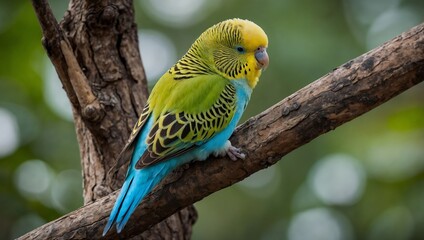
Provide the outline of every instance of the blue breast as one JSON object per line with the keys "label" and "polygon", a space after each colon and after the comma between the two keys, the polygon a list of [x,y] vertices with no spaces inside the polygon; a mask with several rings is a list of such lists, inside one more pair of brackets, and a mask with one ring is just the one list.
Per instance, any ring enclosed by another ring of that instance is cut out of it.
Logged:
{"label": "blue breast", "polygon": [[232,80],[231,83],[236,89],[236,98],[237,96],[236,109],[233,118],[225,129],[213,137],[196,150],[196,155],[195,157],[199,160],[204,160],[209,155],[213,152],[223,147],[232,134],[238,123],[247,105],[251,95],[252,89],[248,85],[247,80]]}

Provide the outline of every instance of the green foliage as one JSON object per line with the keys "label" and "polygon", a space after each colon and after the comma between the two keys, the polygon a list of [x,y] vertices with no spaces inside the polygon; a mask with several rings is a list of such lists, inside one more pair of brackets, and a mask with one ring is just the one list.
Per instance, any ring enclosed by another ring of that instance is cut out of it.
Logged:
{"label": "green foliage", "polygon": [[[315,140],[285,157],[278,164],[260,172],[232,187],[218,192],[196,204],[200,216],[195,228],[193,239],[306,239],[311,235],[316,239],[419,239],[424,237],[424,154],[424,112],[423,85],[421,84],[367,114]],[[141,38],[140,42],[155,50],[149,54],[149,49],[142,47],[143,61],[147,67],[153,56],[163,56],[167,65],[162,69],[147,68],[152,86],[157,77],[153,73],[163,71],[188,49],[190,45],[204,29],[221,20],[235,17],[251,19],[268,32],[270,64],[254,92],[243,120],[262,111],[338,66],[417,24],[424,20],[424,3],[419,0],[368,0],[318,1],[309,0],[257,1],[200,1],[196,0],[172,1],[147,0],[135,2],[136,16]],[[0,1],[0,182],[0,239],[11,239],[77,208],[82,204],[82,194],[79,153],[74,130],[65,94],[53,83],[59,83],[41,45],[41,31],[29,1]],[[154,48],[155,41],[148,41],[152,31],[171,43]],[[52,1],[55,13],[59,19],[66,8],[66,2]],[[175,6],[164,7],[164,3],[175,2]]]}

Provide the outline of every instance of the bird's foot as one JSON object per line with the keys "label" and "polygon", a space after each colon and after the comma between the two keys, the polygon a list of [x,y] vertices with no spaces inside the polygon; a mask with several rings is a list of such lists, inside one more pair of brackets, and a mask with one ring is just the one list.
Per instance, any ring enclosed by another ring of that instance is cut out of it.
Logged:
{"label": "bird's foot", "polygon": [[231,160],[236,161],[239,159],[245,159],[246,156],[239,148],[232,146],[231,142],[228,139],[227,141],[223,148],[215,152],[214,153],[215,156],[219,156],[224,157],[226,154]]}
{"label": "bird's foot", "polygon": [[234,161],[237,161],[239,159],[245,159],[246,155],[243,153],[242,153],[241,149],[238,148],[231,145],[227,150],[226,153],[229,158]]}

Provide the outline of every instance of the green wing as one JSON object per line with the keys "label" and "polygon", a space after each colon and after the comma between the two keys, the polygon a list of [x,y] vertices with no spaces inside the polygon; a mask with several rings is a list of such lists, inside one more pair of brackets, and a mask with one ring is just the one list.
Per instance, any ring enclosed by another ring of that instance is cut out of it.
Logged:
{"label": "green wing", "polygon": [[146,140],[147,146],[147,150],[141,157],[137,163],[135,168],[142,168],[149,165],[163,161],[182,154],[203,143],[225,128],[229,123],[234,115],[236,104],[236,91],[233,85],[226,79],[213,75],[204,75],[182,80],[175,80],[172,78],[165,78],[158,82],[149,99],[149,103],[153,113],[154,122]]}

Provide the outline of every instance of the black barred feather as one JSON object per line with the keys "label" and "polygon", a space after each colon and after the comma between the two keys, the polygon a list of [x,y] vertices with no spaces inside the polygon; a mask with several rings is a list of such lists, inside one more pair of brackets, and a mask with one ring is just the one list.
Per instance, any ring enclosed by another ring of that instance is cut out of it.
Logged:
{"label": "black barred feather", "polygon": [[136,164],[136,168],[140,168],[181,155],[196,146],[195,142],[203,142],[208,140],[215,134],[223,129],[230,121],[235,110],[236,104],[236,90],[233,85],[227,84],[216,101],[211,108],[206,111],[195,114],[188,114],[183,112],[173,113],[166,113],[156,121],[149,133],[146,141],[148,148],[146,152]]}

